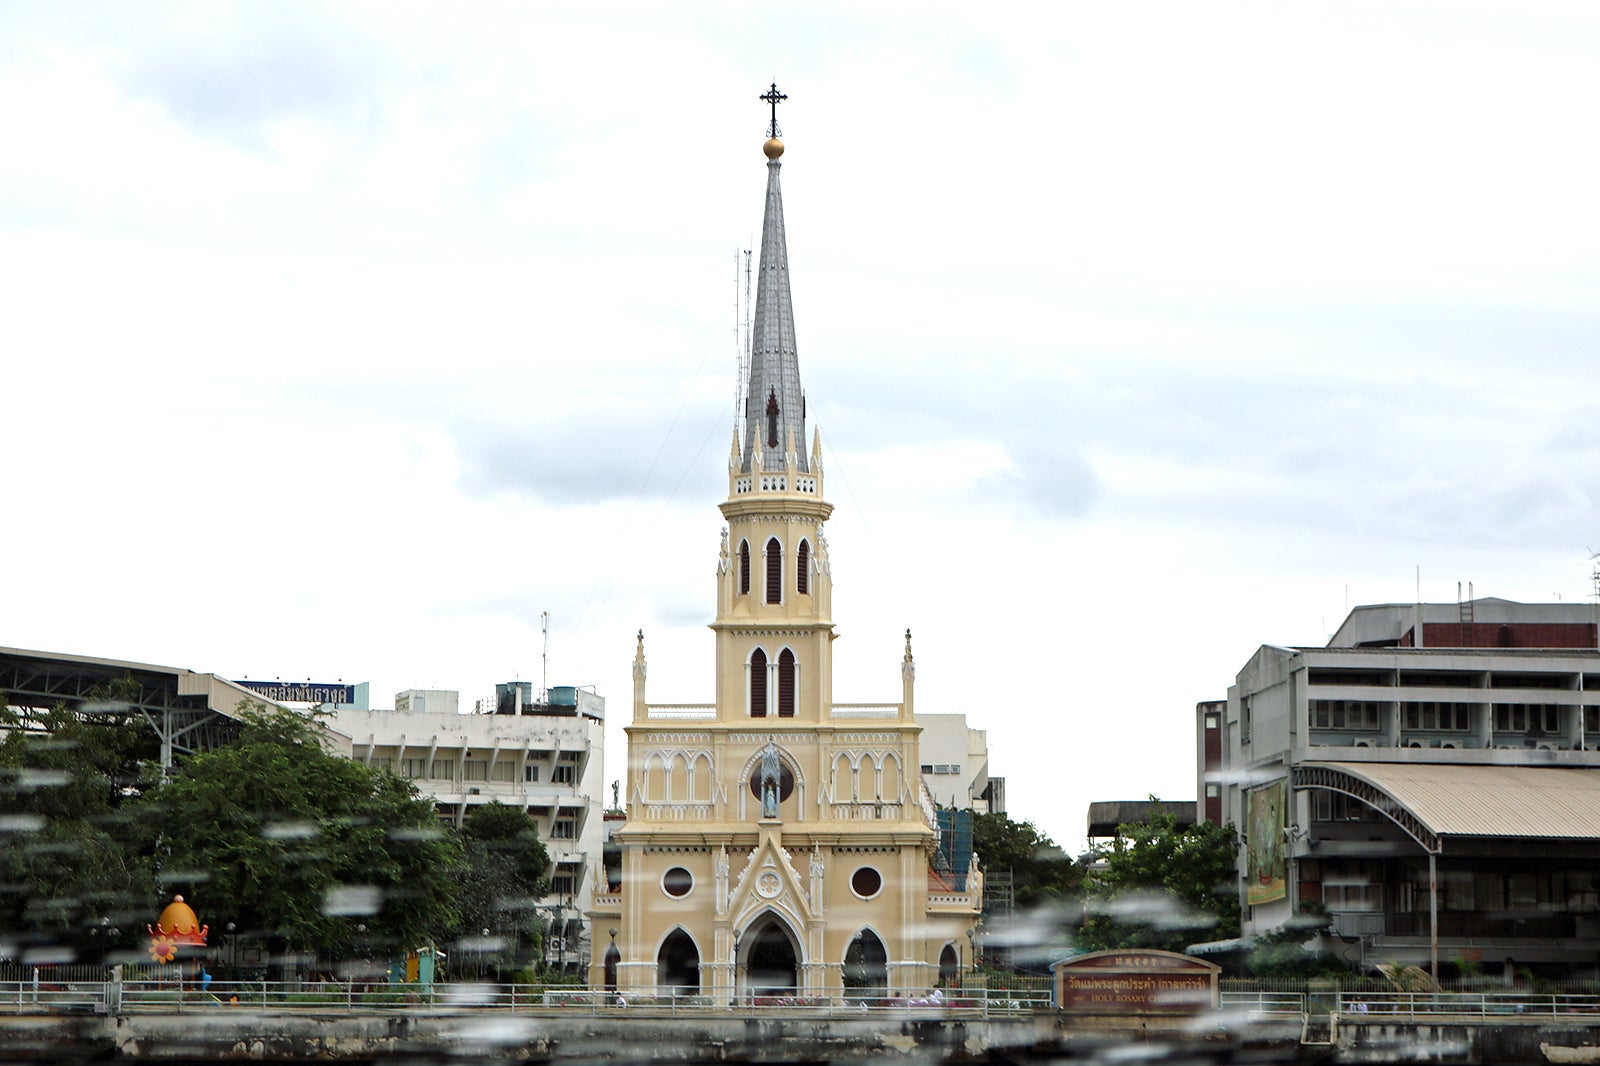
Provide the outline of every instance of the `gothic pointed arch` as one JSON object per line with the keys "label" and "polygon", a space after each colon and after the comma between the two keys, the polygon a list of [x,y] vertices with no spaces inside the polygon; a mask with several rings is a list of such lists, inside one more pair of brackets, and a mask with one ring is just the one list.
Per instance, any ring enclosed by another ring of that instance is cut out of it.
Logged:
{"label": "gothic pointed arch", "polygon": [[747,539],[741,539],[738,552],[739,560],[739,595],[748,595],[750,591],[751,574],[750,567],[750,546]]}
{"label": "gothic pointed arch", "polygon": [[752,651],[749,662],[749,689],[750,697],[749,708],[751,717],[766,717],[768,712],[768,660],[764,650],[758,647]]}
{"label": "gothic pointed arch", "polygon": [[765,600],[766,604],[781,604],[783,600],[783,551],[781,542],[775,537],[771,537],[767,542],[764,554],[766,574]]}
{"label": "gothic pointed arch", "polygon": [[810,595],[809,582],[810,545],[808,540],[802,538],[796,549],[796,592],[801,595]]}
{"label": "gothic pointed arch", "polygon": [[657,988],[664,993],[683,995],[699,994],[700,986],[700,952],[692,936],[681,926],[677,926],[664,938],[657,953]]}
{"label": "gothic pointed arch", "polygon": [[621,959],[621,954],[614,937],[615,930],[613,930],[613,937],[603,959],[603,977],[605,988],[608,993],[613,993],[617,990],[618,978],[618,969]]}
{"label": "gothic pointed arch", "polygon": [[777,716],[783,718],[795,718],[797,694],[797,667],[793,651],[786,647],[780,653],[778,659],[778,703]]}
{"label": "gothic pointed arch", "polygon": [[941,950],[938,965],[939,983],[946,987],[952,987],[958,982],[960,965],[959,953],[952,943],[946,943]]}
{"label": "gothic pointed arch", "polygon": [[888,984],[888,952],[883,940],[871,927],[862,927],[848,944],[843,960],[843,983],[847,993],[854,992],[864,995],[885,995]]}
{"label": "gothic pointed arch", "polygon": [[761,911],[748,922],[739,936],[736,958],[746,993],[754,997],[791,996],[799,991],[801,967],[804,961],[804,941],[787,918],[779,912],[769,908]]}
{"label": "gothic pointed arch", "polygon": [[902,796],[904,776],[899,756],[893,752],[889,752],[884,755],[879,767],[878,799],[884,802],[899,802]]}

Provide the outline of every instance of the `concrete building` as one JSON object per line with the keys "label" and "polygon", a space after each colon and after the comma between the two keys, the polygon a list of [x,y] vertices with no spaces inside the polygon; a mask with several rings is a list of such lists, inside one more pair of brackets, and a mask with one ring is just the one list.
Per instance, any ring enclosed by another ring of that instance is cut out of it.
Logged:
{"label": "concrete building", "polygon": [[553,688],[541,702],[529,681],[497,685],[495,698],[476,702],[476,713],[460,714],[458,692],[414,689],[396,695],[396,710],[337,709],[334,714],[335,727],[351,737],[351,757],[412,779],[424,795],[433,798],[443,818],[459,826],[474,806],[496,801],[525,810],[533,817],[552,860],[551,889],[540,905],[547,915],[549,963],[580,970],[587,964],[589,932],[585,918],[598,886],[604,890],[602,806],[605,786],[603,751],[605,700],[591,691],[568,687]]}
{"label": "concrete building", "polygon": [[1323,946],[1361,967],[1389,960],[1513,975],[1525,969],[1553,976],[1600,977],[1600,663],[1593,606],[1480,599],[1457,604],[1381,605],[1355,608],[1325,648],[1262,646],[1238,674],[1225,705],[1207,701],[1196,708],[1201,769],[1198,813],[1240,826],[1243,929],[1246,936],[1277,928],[1293,915],[1325,908],[1332,926]]}
{"label": "concrete building", "polygon": [[922,778],[937,806],[984,813],[1005,813],[1005,778],[990,776],[986,731],[969,727],[965,714],[921,714],[916,719],[923,728],[920,742]]}
{"label": "concrete building", "polygon": [[820,439],[805,450],[805,403],[795,349],[778,161],[783,149],[774,132],[765,145],[768,175],[743,433],[733,435],[716,572],[714,703],[666,706],[647,702],[644,634],[635,651],[633,716],[628,732],[627,821],[613,833],[620,850],[621,890],[596,898],[592,923],[609,937],[595,942],[590,981],[629,993],[689,992],[723,1002],[753,997],[838,995],[851,988],[901,994],[929,989],[970,965],[970,932],[979,914],[983,878],[971,867],[955,879],[935,872],[939,820],[919,769],[922,726],[914,713],[914,665],[909,631],[901,663],[902,700],[888,705],[837,703],[832,692],[831,562],[824,527],[833,507],[825,501]]}

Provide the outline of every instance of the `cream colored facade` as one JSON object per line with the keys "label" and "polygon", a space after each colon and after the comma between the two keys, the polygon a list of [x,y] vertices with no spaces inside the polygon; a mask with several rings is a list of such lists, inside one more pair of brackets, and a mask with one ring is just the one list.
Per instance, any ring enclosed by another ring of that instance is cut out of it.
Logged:
{"label": "cream colored facade", "polygon": [[[644,638],[635,650],[633,715],[628,734],[627,823],[614,834],[623,854],[621,890],[595,896],[591,982],[630,994],[688,990],[723,1002],[754,995],[833,996],[859,986],[905,995],[929,989],[971,966],[969,934],[981,910],[982,882],[976,866],[960,888],[930,870],[937,834],[932,802],[921,780],[910,633],[901,664],[903,700],[888,705],[836,704],[832,690],[832,575],[824,527],[828,518],[819,441],[804,453],[804,405],[794,353],[776,152],[768,141],[769,174],[745,438],[734,437],[716,573],[715,703],[703,705],[652,705],[647,701]],[[768,779],[777,784],[778,802],[764,811],[761,792]]]}

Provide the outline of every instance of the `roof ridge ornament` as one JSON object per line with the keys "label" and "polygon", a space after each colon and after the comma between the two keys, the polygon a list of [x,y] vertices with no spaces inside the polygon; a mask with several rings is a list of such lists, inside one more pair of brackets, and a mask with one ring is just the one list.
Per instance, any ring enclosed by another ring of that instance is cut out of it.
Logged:
{"label": "roof ridge ornament", "polygon": [[771,118],[767,133],[768,138],[780,138],[782,134],[777,122],[776,109],[778,103],[787,99],[787,95],[778,91],[774,81],[768,92],[757,98],[770,104],[771,110]]}

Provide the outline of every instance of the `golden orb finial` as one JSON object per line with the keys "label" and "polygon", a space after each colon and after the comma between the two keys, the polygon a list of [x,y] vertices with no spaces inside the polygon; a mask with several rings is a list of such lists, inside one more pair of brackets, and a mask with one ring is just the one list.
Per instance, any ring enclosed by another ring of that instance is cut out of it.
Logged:
{"label": "golden orb finial", "polygon": [[768,160],[776,160],[783,154],[784,148],[783,142],[776,137],[771,137],[763,144],[763,152]]}

